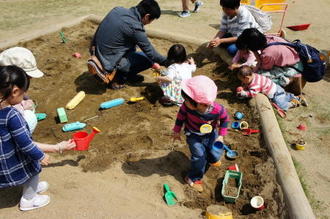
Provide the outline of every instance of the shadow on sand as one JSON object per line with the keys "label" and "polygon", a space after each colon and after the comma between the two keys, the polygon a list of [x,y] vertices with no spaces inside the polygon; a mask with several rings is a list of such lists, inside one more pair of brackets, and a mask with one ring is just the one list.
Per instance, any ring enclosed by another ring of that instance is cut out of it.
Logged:
{"label": "shadow on sand", "polygon": [[145,177],[152,176],[150,175],[157,174],[163,176],[170,175],[175,177],[179,182],[184,183],[183,179],[186,173],[189,168],[190,163],[189,159],[183,152],[177,151],[172,151],[165,156],[161,157],[146,159],[141,159],[137,161],[126,161],[122,166],[123,171],[127,174],[132,174],[139,175]]}

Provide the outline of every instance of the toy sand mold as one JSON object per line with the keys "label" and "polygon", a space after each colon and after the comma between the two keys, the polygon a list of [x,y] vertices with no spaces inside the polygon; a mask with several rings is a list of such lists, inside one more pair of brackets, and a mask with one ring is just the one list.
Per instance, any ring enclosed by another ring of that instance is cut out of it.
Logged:
{"label": "toy sand mold", "polygon": [[210,205],[212,206],[208,206],[206,210],[206,219],[233,219],[232,213],[229,209],[224,206],[216,205]]}

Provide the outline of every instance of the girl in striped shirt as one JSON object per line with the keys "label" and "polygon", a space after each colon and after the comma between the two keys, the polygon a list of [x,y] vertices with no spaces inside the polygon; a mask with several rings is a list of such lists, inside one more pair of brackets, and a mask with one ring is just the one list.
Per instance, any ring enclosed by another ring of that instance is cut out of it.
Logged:
{"label": "girl in striped shirt", "polygon": [[201,179],[208,169],[210,165],[215,166],[220,166],[221,164],[220,160],[223,152],[223,150],[217,150],[213,147],[212,147],[215,141],[223,142],[223,138],[227,133],[227,128],[228,118],[226,110],[223,106],[215,102],[217,94],[217,87],[211,79],[203,75],[199,75],[182,82],[182,94],[184,101],[178,113],[174,128],[173,139],[176,140],[180,140],[180,132],[183,125],[188,145],[191,152],[191,168],[185,180],[188,184],[201,193],[203,190]]}
{"label": "girl in striped shirt", "polygon": [[238,74],[238,78],[242,83],[243,87],[238,87],[236,91],[238,96],[244,98],[253,97],[257,95],[258,93],[262,93],[268,97],[272,101],[282,109],[286,111],[290,108],[298,107],[301,104],[306,106],[305,100],[302,98],[291,93],[285,91],[283,88],[276,84],[270,79],[262,75],[254,73],[252,68],[248,66],[244,66],[239,69]]}

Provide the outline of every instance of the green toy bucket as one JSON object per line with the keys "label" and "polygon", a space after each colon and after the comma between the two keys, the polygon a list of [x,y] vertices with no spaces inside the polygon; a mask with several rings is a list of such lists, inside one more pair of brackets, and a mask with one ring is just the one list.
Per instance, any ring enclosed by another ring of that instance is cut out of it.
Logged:
{"label": "green toy bucket", "polygon": [[221,191],[221,195],[223,196],[225,202],[234,203],[239,196],[240,191],[242,184],[242,178],[243,174],[244,173],[235,171],[227,170],[224,178]]}

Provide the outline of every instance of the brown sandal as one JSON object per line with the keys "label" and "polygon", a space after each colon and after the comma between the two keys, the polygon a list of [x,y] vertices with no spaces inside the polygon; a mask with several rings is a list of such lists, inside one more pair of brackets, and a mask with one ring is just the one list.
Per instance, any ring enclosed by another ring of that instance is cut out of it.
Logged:
{"label": "brown sandal", "polygon": [[104,83],[109,84],[114,78],[116,74],[116,73],[115,69],[113,72],[109,73],[105,71],[104,70],[101,64],[97,58],[96,56],[92,55],[88,61],[87,60],[87,64],[88,70],[91,74],[96,75],[100,78],[101,78]]}

